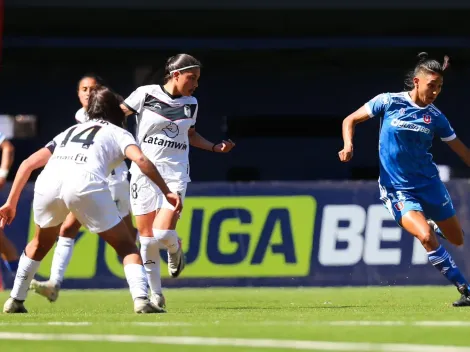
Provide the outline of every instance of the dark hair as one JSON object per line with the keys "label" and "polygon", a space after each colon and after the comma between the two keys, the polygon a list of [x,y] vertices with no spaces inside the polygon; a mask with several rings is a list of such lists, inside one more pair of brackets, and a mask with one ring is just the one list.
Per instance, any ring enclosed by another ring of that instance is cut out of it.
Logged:
{"label": "dark hair", "polygon": [[192,56],[188,54],[178,54],[169,58],[166,63],[165,68],[165,72],[164,83],[167,83],[171,79],[172,75],[170,72],[176,70],[190,66],[197,66],[202,67],[201,63],[197,59]]}
{"label": "dark hair", "polygon": [[418,62],[413,70],[409,71],[406,75],[405,80],[405,90],[410,90],[414,89],[414,85],[413,78],[417,76],[420,72],[430,73],[434,73],[438,74],[442,76],[444,75],[444,71],[449,67],[449,56],[445,55],[442,64],[436,60],[429,58],[427,52],[422,52],[418,54]]}
{"label": "dark hair", "polygon": [[105,86],[106,84],[103,78],[93,73],[88,73],[84,75],[83,75],[78,82],[77,86],[77,90],[79,90],[80,84],[84,79],[88,78],[93,79],[96,81],[97,85],[100,85]]}
{"label": "dark hair", "polygon": [[120,107],[120,100],[118,95],[108,88],[104,86],[98,85],[91,89],[88,104],[86,111],[90,120],[97,119],[108,121],[120,127],[123,127],[125,117],[124,113]]}

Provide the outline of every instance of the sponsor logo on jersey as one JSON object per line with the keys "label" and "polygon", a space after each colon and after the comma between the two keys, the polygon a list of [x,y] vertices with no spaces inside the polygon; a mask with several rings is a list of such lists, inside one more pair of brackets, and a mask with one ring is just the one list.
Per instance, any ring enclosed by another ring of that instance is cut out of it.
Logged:
{"label": "sponsor logo on jersey", "polygon": [[179,142],[168,140],[155,136],[151,136],[145,135],[143,141],[143,143],[153,144],[154,145],[158,145],[167,148],[172,148],[181,150],[185,150],[188,148],[187,144],[183,142]]}
{"label": "sponsor logo on jersey", "polygon": [[73,161],[77,164],[83,164],[87,163],[87,156],[84,155],[84,154],[78,153],[80,154],[72,155],[53,155],[51,159],[54,160],[59,160],[63,161],[65,160],[69,161]]}
{"label": "sponsor logo on jersey", "polygon": [[408,130],[418,132],[422,132],[428,134],[431,132],[428,128],[410,122],[398,120],[399,119],[393,119],[391,123],[391,126],[398,127]]}
{"label": "sponsor logo on jersey", "polygon": [[179,130],[178,125],[172,122],[169,122],[167,126],[165,126],[162,130],[168,138],[174,138],[179,135]]}

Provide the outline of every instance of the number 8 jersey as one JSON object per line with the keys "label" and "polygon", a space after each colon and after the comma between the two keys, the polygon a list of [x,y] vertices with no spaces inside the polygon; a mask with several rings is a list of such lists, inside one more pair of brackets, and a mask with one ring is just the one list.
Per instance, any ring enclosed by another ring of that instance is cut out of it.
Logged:
{"label": "number 8 jersey", "polygon": [[[189,147],[188,130],[195,125],[198,107],[196,98],[189,96],[172,96],[159,85],[150,85],[140,87],[131,94],[123,103],[137,115],[136,122],[137,122],[136,139],[143,152],[155,165],[164,179],[190,182],[189,171]],[[142,173],[133,163],[129,171],[134,175]]]}
{"label": "number 8 jersey", "polygon": [[105,181],[112,170],[118,166],[125,158],[125,150],[127,146],[136,144],[134,137],[127,131],[106,121],[98,120],[90,120],[90,121],[77,125],[71,127],[57,136],[50,142],[46,146],[53,154],[43,171],[44,175],[50,172],[60,175],[62,173],[71,176],[78,171],[84,171],[94,175]]}

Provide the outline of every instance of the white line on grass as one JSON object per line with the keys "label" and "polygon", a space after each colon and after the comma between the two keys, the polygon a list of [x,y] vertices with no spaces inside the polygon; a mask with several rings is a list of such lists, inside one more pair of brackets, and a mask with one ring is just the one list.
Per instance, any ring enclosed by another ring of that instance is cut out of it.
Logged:
{"label": "white line on grass", "polygon": [[51,341],[119,342],[120,343],[142,343],[176,345],[222,346],[257,348],[279,348],[299,350],[328,351],[357,351],[404,352],[470,352],[470,347],[426,345],[402,344],[383,344],[361,343],[339,342],[315,341],[287,340],[263,339],[221,338],[178,336],[155,337],[151,336],[125,335],[104,335],[82,334],[52,334],[28,333],[0,332],[0,339],[7,340]]}
{"label": "white line on grass", "polygon": [[130,325],[154,327],[167,327],[190,326],[235,325],[273,326],[342,326],[365,327],[377,327],[384,326],[388,327],[399,326],[432,327],[470,327],[470,322],[466,321],[377,321],[267,321],[235,323],[228,321],[214,321],[195,324],[187,322],[98,322],[11,322],[0,322],[0,326],[80,326],[103,325]]}

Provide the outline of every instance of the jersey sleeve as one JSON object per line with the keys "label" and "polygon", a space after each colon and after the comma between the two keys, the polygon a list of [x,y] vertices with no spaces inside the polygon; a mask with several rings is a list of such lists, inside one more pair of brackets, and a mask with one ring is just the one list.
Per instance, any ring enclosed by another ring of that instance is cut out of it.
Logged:
{"label": "jersey sleeve", "polygon": [[125,156],[125,152],[126,148],[130,145],[137,145],[137,143],[131,133],[121,128],[116,128],[116,129],[113,135],[114,135],[114,139],[118,146],[123,156]]}
{"label": "jersey sleeve", "polygon": [[146,91],[145,93],[144,87],[139,87],[127,98],[125,99],[123,103],[127,108],[135,113],[139,113],[142,111],[144,104],[146,96]]}
{"label": "jersey sleeve", "polygon": [[49,151],[53,154],[55,150],[56,147],[61,143],[64,138],[64,133],[66,132],[62,132],[45,145],[45,148],[49,149]]}
{"label": "jersey sleeve", "polygon": [[371,118],[373,117],[384,113],[389,105],[391,100],[390,96],[391,95],[387,93],[383,93],[378,95],[369,101],[364,105],[368,114]]}
{"label": "jersey sleeve", "polygon": [[445,115],[441,113],[438,118],[437,120],[436,127],[436,133],[441,139],[443,141],[447,142],[452,140],[456,138],[457,137],[454,131]]}
{"label": "jersey sleeve", "polygon": [[197,117],[198,111],[198,105],[196,105],[195,111],[192,117],[193,121],[192,126],[191,124],[191,128],[194,128],[196,124]]}

